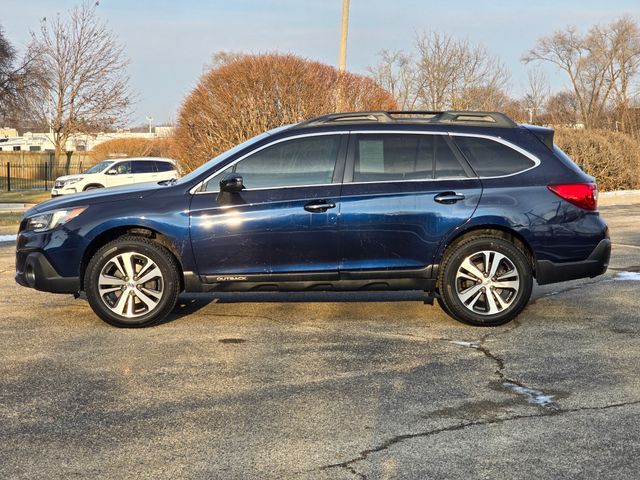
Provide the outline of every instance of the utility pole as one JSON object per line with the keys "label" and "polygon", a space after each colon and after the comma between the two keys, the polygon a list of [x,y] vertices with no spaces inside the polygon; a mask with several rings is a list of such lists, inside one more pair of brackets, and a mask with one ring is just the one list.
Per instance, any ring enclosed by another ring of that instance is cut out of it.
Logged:
{"label": "utility pole", "polygon": [[349,6],[349,0],[343,0],[342,7],[342,22],[341,37],[340,46],[339,69],[340,72],[344,72],[346,68],[347,41],[348,28]]}
{"label": "utility pole", "polygon": [[146,118],[148,122],[148,129],[150,135],[152,132],[152,124],[153,120],[154,120],[152,116],[147,116]]}

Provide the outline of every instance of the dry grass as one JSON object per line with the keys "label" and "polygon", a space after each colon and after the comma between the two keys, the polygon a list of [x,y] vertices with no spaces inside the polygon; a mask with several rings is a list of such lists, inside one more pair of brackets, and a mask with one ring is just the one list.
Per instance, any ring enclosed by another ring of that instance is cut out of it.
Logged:
{"label": "dry grass", "polygon": [[5,212],[0,212],[0,226],[3,230],[8,230],[12,231],[17,229],[21,220],[23,216],[23,213],[13,212],[3,213]]}
{"label": "dry grass", "polygon": [[640,142],[627,134],[603,130],[561,129],[556,129],[555,142],[587,173],[595,177],[600,190],[607,191],[629,189],[640,189]]}
{"label": "dry grass", "polygon": [[13,192],[0,191],[0,203],[36,204],[47,200],[51,199],[50,190],[42,191],[44,190],[23,190],[21,191],[11,191]]}

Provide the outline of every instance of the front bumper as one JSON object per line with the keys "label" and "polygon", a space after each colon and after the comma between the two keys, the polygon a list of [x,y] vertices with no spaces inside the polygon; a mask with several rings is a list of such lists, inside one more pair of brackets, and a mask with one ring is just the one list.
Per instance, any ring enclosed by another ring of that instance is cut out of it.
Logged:
{"label": "front bumper", "polygon": [[20,285],[38,290],[55,293],[77,293],[80,289],[80,281],[79,277],[61,277],[42,252],[35,251],[29,253],[16,264],[16,271],[15,280]]}
{"label": "front bumper", "polygon": [[547,260],[540,260],[536,262],[536,281],[541,285],[562,282],[582,278],[591,278],[605,273],[609,263],[611,251],[611,242],[609,238],[605,238],[600,241],[586,260],[562,263],[557,263]]}
{"label": "front bumper", "polygon": [[64,195],[70,194],[77,193],[77,189],[73,188],[67,188],[61,187],[59,188],[53,188],[51,191],[51,197],[54,198]]}

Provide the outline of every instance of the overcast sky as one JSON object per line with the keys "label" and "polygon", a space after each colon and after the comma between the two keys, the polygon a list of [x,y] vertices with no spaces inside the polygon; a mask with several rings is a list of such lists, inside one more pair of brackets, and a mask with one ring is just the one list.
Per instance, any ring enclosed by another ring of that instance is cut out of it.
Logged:
{"label": "overcast sky", "polygon": [[[173,119],[182,100],[194,86],[213,52],[224,50],[259,53],[274,50],[293,53],[333,65],[337,64],[342,0],[101,0],[97,12],[118,35],[130,59],[129,76],[138,98],[132,124],[143,123],[146,115],[152,115],[158,123]],[[368,66],[377,62],[376,53],[382,49],[411,49],[417,32],[436,30],[483,44],[509,67],[512,74],[512,90],[516,95],[525,89],[526,69],[520,62],[521,56],[534,45],[536,39],[568,25],[584,29],[593,24],[606,22],[628,13],[640,22],[640,0],[448,0],[351,0],[347,69],[353,72],[365,73]],[[37,29],[41,18],[61,13],[79,2],[71,0],[0,0],[0,23],[15,46],[21,48],[29,41],[29,31]],[[549,76],[555,89],[563,86],[564,78],[549,68]]]}

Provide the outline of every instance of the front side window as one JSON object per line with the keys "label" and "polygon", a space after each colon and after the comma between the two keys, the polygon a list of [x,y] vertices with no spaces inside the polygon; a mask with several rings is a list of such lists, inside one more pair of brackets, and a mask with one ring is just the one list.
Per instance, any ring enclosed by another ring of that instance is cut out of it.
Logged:
{"label": "front side window", "polygon": [[504,176],[513,174],[530,168],[535,165],[535,162],[526,156],[512,148],[499,142],[487,138],[454,136],[455,142],[469,162],[471,166],[478,175],[482,177]]}
{"label": "front side window", "polygon": [[116,174],[127,174],[131,173],[131,164],[130,160],[125,162],[119,162],[112,168],[116,170]]}
{"label": "front side window", "polygon": [[448,177],[466,177],[466,173],[449,147],[443,135],[419,134],[365,134],[358,136],[356,146],[353,182],[369,182],[415,180]]}
{"label": "front side window", "polygon": [[229,173],[234,172],[242,176],[244,185],[247,190],[288,186],[300,186],[328,184],[332,182],[340,141],[340,135],[320,135],[283,141],[266,147],[252,154],[210,179],[203,190],[212,192],[219,191],[219,183],[222,178]]}

